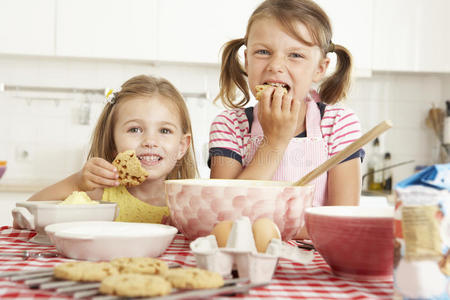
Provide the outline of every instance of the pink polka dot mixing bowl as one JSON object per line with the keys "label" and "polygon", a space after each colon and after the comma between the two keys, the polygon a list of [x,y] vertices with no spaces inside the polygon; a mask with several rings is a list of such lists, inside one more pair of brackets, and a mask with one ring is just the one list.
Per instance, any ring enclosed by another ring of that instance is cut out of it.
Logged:
{"label": "pink polka dot mixing bowl", "polygon": [[277,225],[284,240],[291,239],[304,224],[304,213],[306,208],[311,206],[314,193],[314,186],[310,185],[304,186],[294,186],[289,182],[246,180],[199,179],[190,179],[186,180],[166,180],[166,197],[172,220],[175,226],[189,239],[194,239],[201,236],[209,235],[216,224],[225,220],[234,220],[242,216],[248,216],[252,222],[259,218],[265,217],[273,220]]}

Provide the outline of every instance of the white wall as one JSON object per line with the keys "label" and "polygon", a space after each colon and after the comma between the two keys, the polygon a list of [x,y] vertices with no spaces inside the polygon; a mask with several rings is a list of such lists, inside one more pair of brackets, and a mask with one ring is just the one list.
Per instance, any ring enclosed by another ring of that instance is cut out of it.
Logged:
{"label": "white wall", "polygon": [[[58,95],[68,100],[32,100],[34,97],[17,97],[14,92],[0,93],[0,160],[8,160],[8,169],[0,183],[4,184],[29,180],[49,182],[59,179],[79,169],[83,162],[85,153],[95,121],[103,105],[101,96],[89,96],[91,117],[88,125],[80,124],[78,117],[86,97],[79,95]],[[353,108],[361,119],[364,132],[384,119],[391,119],[395,126],[381,138],[382,150],[392,152],[392,164],[414,158],[415,163],[394,170],[394,182],[413,173],[415,165],[431,164],[436,162],[433,158],[434,138],[430,129],[425,126],[425,118],[429,109],[433,103],[442,108],[446,99],[450,98],[450,79],[448,75],[419,74],[391,74],[375,73],[371,78],[356,78],[346,104]],[[219,72],[218,67],[210,66],[178,65],[157,65],[146,63],[64,59],[9,56],[0,56],[0,81],[7,84],[91,88],[119,87],[126,79],[139,74],[152,74],[166,77],[182,92],[208,92],[210,100],[188,99],[197,142],[197,156],[204,153],[204,144],[208,138],[209,122],[222,108],[212,106],[211,100],[217,94]],[[204,164],[200,166],[204,178],[208,171]],[[29,151],[28,159],[20,156],[23,150]],[[55,98],[53,94],[40,94],[39,97]],[[370,147],[365,149],[370,156]],[[203,164],[205,158],[200,158]]]}
{"label": "white wall", "polygon": [[[449,75],[411,73],[409,74],[377,73],[369,78],[358,78],[354,83],[347,104],[354,109],[361,121],[364,132],[384,119],[393,120],[394,127],[381,136],[381,150],[391,152],[392,158],[392,164],[415,159],[414,163],[406,165],[393,169],[394,183],[409,176],[413,173],[416,166],[438,163],[437,149],[438,143],[433,131],[426,126],[425,122],[429,109],[434,106],[444,109],[446,99],[450,99],[450,79]],[[365,147],[368,156],[370,156],[371,147]],[[363,166],[365,171],[367,167],[367,158]]]}

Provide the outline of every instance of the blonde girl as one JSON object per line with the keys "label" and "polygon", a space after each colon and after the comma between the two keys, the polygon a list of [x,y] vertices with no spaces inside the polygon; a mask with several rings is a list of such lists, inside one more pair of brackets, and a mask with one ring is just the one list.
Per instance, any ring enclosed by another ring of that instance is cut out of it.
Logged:
{"label": "blonde girl", "polygon": [[[130,79],[123,84],[120,90],[114,94],[103,109],[93,134],[92,144],[89,152],[88,159],[82,170],[55,184],[33,195],[29,200],[65,199],[74,191],[84,191],[94,200],[117,202],[120,209],[117,221],[161,223],[168,217],[169,213],[165,200],[165,192],[164,183],[166,179],[196,178],[197,172],[193,149],[191,123],[186,105],[181,95],[173,85],[167,80],[150,76],[140,75]],[[130,149],[135,151],[143,167],[148,171],[149,175],[142,184],[132,187],[119,186],[117,169],[111,163],[117,154]]]}
{"label": "blonde girl", "polygon": [[[228,42],[223,49],[219,99],[230,109],[218,115],[210,128],[210,156],[211,178],[230,178],[295,181],[347,146],[361,135],[359,120],[352,111],[337,103],[346,96],[349,86],[352,60],[349,51],[341,45],[333,44],[331,25],[327,15],[315,2],[307,0],[266,0],[256,8],[249,20],[245,37]],[[358,205],[361,185],[360,164],[365,152],[361,149],[313,182],[316,187],[313,205]],[[257,85],[268,85],[255,107],[243,107],[250,101],[250,93],[256,95]],[[324,78],[329,62],[328,53],[335,53],[337,57],[336,71],[329,77]],[[242,66],[238,56],[240,47],[244,47],[245,61]],[[314,89],[318,85],[318,94]]]}

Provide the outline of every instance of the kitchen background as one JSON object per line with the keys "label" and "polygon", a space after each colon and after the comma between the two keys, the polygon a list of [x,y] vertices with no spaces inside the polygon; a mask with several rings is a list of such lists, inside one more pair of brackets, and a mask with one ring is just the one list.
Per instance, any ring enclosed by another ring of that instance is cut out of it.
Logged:
{"label": "kitchen background", "polygon": [[[104,103],[104,89],[119,87],[126,79],[139,74],[151,74],[168,78],[185,96],[193,121],[196,151],[201,177],[209,177],[209,170],[206,165],[209,124],[223,108],[212,101],[218,91],[220,48],[228,39],[243,37],[249,14],[261,1],[251,0],[192,0],[1,0],[0,6],[0,160],[7,160],[7,170],[0,182],[0,221],[5,218],[15,201],[24,200],[35,191],[80,169],[84,162],[92,131]],[[439,163],[439,143],[433,131],[425,122],[431,108],[445,109],[445,101],[450,99],[450,18],[450,0],[322,0],[317,2],[328,12],[333,24],[334,42],[348,47],[355,59],[353,85],[346,102],[359,116],[364,133],[384,119],[391,119],[395,126],[380,138],[381,153],[391,152],[391,164],[412,160],[412,163],[393,169],[394,183],[412,174],[416,167]],[[367,145],[363,173],[367,173],[372,147]]]}

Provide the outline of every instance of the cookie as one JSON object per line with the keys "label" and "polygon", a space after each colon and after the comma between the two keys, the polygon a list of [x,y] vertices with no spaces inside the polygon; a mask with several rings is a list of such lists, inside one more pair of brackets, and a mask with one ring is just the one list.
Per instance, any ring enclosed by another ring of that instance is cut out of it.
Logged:
{"label": "cookie", "polygon": [[164,275],[167,281],[169,281],[174,288],[183,289],[200,289],[217,288],[223,286],[224,282],[222,276],[218,273],[196,268],[178,268],[174,269],[171,269]]}
{"label": "cookie", "polygon": [[[255,97],[257,101],[261,100],[262,94],[265,89],[271,85],[258,85],[255,87],[256,91],[256,95]],[[287,94],[287,89],[283,87],[284,96],[285,95]]]}
{"label": "cookie", "polygon": [[129,258],[123,257],[125,258],[119,258],[111,260],[111,264],[117,268],[121,274],[131,273],[140,274],[154,275],[162,274],[166,273],[168,269],[167,263],[161,260],[153,258],[145,257],[139,257]]}
{"label": "cookie", "polygon": [[105,278],[112,275],[119,273],[117,269],[109,263],[105,262],[69,262],[57,265],[54,269],[54,277],[61,279],[69,280],[74,281],[100,281]]}
{"label": "cookie", "polygon": [[154,275],[132,274],[121,274],[110,276],[102,280],[99,290],[101,293],[127,297],[143,297],[162,296],[170,293],[172,289],[171,284],[162,277]]}
{"label": "cookie", "polygon": [[118,154],[112,163],[117,169],[119,173],[119,182],[123,185],[129,187],[138,185],[145,181],[149,174],[142,166],[134,150],[128,150]]}

